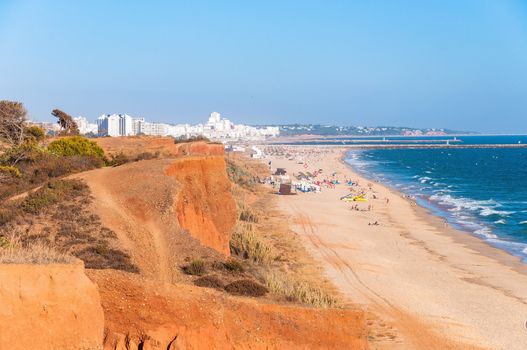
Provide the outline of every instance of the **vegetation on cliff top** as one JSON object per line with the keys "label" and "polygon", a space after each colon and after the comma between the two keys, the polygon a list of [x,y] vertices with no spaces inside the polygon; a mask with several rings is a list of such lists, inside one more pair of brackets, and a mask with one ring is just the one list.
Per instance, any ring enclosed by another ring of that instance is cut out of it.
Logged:
{"label": "vegetation on cliff top", "polygon": [[91,199],[88,186],[79,180],[56,180],[48,182],[36,190],[27,194],[24,198],[9,201],[0,208],[0,240],[8,245],[9,252],[0,247],[0,254],[20,261],[24,256],[28,257],[27,263],[44,261],[46,251],[50,254],[49,261],[53,260],[62,255],[74,256],[84,261],[86,268],[103,269],[110,268],[132,272],[138,272],[138,268],[133,263],[130,256],[119,248],[117,238],[115,233],[102,225],[99,217],[88,210]]}

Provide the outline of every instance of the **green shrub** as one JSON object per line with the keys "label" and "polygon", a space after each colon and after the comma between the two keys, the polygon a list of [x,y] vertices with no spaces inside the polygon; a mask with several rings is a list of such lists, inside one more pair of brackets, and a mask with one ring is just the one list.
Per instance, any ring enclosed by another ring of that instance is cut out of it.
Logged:
{"label": "green shrub", "polygon": [[5,177],[3,176],[14,177],[20,177],[21,175],[21,173],[19,169],[13,166],[4,166],[0,165],[0,178]]}
{"label": "green shrub", "polygon": [[21,162],[33,162],[40,156],[45,153],[45,150],[40,147],[36,141],[32,140],[27,140],[22,143],[16,146],[10,148],[5,151],[1,156],[0,162],[4,164],[13,165],[17,164]]}
{"label": "green shrub", "polygon": [[42,128],[35,125],[31,126],[30,126],[25,129],[26,135],[26,139],[28,139],[33,140],[38,142],[43,141],[46,137],[45,132]]}
{"label": "green shrub", "polygon": [[188,265],[184,267],[184,271],[188,274],[193,275],[200,276],[206,273],[206,268],[205,261],[201,259],[193,259]]}
{"label": "green shrub", "polygon": [[101,159],[105,159],[104,151],[97,143],[86,138],[81,136],[73,136],[69,137],[64,137],[56,140],[52,142],[48,145],[48,151],[54,155],[63,156],[93,156],[97,157]]}
{"label": "green shrub", "polygon": [[233,272],[244,272],[245,269],[244,268],[241,262],[235,259],[231,258],[230,259],[223,263],[223,265],[225,268],[226,269]]}
{"label": "green shrub", "polygon": [[51,205],[57,203],[66,199],[72,192],[77,191],[77,192],[84,191],[88,186],[78,180],[59,180],[55,181],[49,182],[36,191],[28,194],[27,196],[21,204],[21,208],[25,213],[38,214]]}
{"label": "green shrub", "polygon": [[244,279],[242,280],[238,280],[231,283],[226,286],[225,285],[225,289],[228,293],[237,295],[250,296],[256,297],[263,296],[268,292],[268,289],[264,286],[252,280],[248,279]]}

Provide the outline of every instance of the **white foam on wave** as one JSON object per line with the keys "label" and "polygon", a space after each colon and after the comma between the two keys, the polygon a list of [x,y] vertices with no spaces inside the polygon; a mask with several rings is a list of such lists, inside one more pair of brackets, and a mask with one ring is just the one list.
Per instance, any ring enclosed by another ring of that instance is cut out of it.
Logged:
{"label": "white foam on wave", "polygon": [[526,221],[522,221],[518,223],[520,224],[527,224],[527,220]]}
{"label": "white foam on wave", "polygon": [[508,216],[514,213],[515,212],[507,211],[503,211],[497,210],[490,208],[485,208],[481,210],[479,214],[482,216],[488,216],[495,215],[504,216]]}
{"label": "white foam on wave", "polygon": [[[448,194],[435,194],[430,197],[430,199],[437,202],[441,205],[450,206],[449,211],[460,211],[465,210],[476,211],[482,211],[486,209],[493,209],[502,206],[492,199],[488,200],[475,200],[467,198],[461,197],[455,197]],[[483,216],[490,212],[486,211]],[[511,214],[510,213],[503,211],[503,213]]]}
{"label": "white foam on wave", "polygon": [[426,183],[428,181],[433,180],[429,177],[425,177],[427,176],[423,177],[420,177],[419,179],[420,183]]}
{"label": "white foam on wave", "polygon": [[497,237],[496,235],[492,233],[491,229],[487,227],[484,227],[480,229],[473,232],[475,233],[475,234],[483,236],[488,239],[497,239]]}
{"label": "white foam on wave", "polygon": [[494,221],[494,223],[499,224],[506,224],[506,221],[503,219],[499,219],[501,220]]}

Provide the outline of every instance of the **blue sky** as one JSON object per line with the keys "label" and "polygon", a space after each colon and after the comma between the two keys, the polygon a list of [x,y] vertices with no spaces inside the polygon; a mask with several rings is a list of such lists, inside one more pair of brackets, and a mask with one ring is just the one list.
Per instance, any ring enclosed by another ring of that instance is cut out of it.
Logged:
{"label": "blue sky", "polygon": [[214,109],[238,123],[293,123],[297,122],[350,125],[394,125],[420,127],[441,127],[489,132],[527,132],[527,1],[514,0],[346,1],[156,1],[18,1],[0,0],[0,99],[12,99],[24,102],[33,119],[52,120],[50,110],[60,108],[73,115],[83,115],[93,120],[102,113],[125,113],[143,116],[151,120],[177,123],[202,121]]}

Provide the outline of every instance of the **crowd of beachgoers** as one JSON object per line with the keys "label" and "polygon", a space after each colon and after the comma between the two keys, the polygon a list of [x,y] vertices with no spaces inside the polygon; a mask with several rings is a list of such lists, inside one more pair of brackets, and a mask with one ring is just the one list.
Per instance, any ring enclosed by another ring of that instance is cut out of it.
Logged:
{"label": "crowd of beachgoers", "polygon": [[295,163],[295,169],[289,169],[275,168],[270,160],[268,163],[273,175],[266,179],[266,183],[272,186],[279,192],[282,184],[291,184],[291,193],[316,193],[341,187],[347,188],[347,195],[340,196],[340,200],[351,204],[349,209],[359,211],[369,211],[374,209],[374,201],[381,200],[388,204],[390,198],[380,198],[373,188],[372,182],[363,183],[357,178],[351,177],[338,169],[322,169],[320,164],[326,159],[335,157],[338,151],[333,148],[327,148],[321,147],[317,148],[309,147],[287,146],[268,146],[264,148],[263,155],[277,159],[284,159]]}

